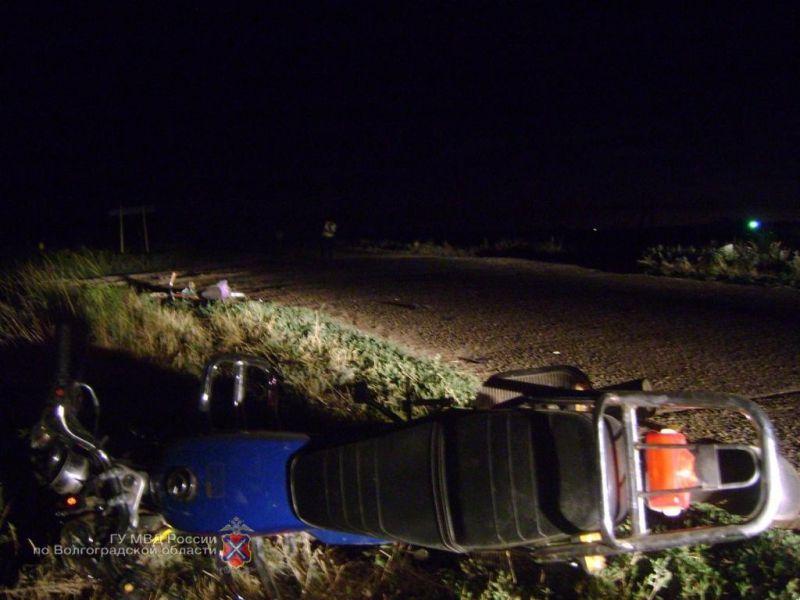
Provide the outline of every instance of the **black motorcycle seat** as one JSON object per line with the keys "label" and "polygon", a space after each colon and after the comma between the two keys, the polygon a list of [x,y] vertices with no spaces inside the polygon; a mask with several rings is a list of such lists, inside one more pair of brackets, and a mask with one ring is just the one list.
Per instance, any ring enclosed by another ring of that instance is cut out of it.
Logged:
{"label": "black motorcycle seat", "polygon": [[[590,414],[563,411],[499,410],[485,411],[456,411],[408,425],[375,437],[331,447],[301,451],[289,466],[293,507],[299,519],[314,527],[404,541],[416,545],[459,551],[489,550],[538,543],[547,540],[599,529],[601,500],[592,419]],[[617,504],[618,517],[626,512],[626,504],[617,493],[622,477],[619,473],[610,490]],[[615,461],[611,471],[616,473],[615,445],[609,434],[607,453]],[[619,431],[619,424],[610,417],[609,431]]]}

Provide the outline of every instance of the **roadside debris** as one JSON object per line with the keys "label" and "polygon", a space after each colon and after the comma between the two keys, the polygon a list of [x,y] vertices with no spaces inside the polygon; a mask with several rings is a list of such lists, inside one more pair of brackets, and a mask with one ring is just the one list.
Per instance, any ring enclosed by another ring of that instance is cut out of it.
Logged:
{"label": "roadside debris", "polygon": [[381,301],[382,304],[404,308],[411,310],[422,309],[429,309],[430,307],[426,305],[412,302],[406,302],[402,301],[398,298],[393,298],[395,299]]}
{"label": "roadside debris", "polygon": [[465,356],[457,356],[458,360],[469,363],[473,364],[484,365],[488,363],[490,357],[482,356],[475,357]]}
{"label": "roadside debris", "polygon": [[244,293],[235,291],[230,288],[227,280],[223,279],[205,288],[200,294],[203,299],[213,301],[220,301],[224,303],[231,300],[246,299],[246,295]]}
{"label": "roadside debris", "polygon": [[150,295],[161,297],[167,297],[171,303],[180,300],[197,302],[208,301],[219,301],[224,303],[231,300],[235,300],[246,299],[246,294],[232,290],[226,279],[221,280],[213,284],[206,287],[198,294],[194,282],[190,282],[178,293],[174,289],[177,276],[177,272],[172,272],[168,284],[168,295],[161,292],[155,292]]}
{"label": "roadside debris", "polygon": [[177,272],[172,271],[168,285],[169,289],[169,299],[174,302],[176,299],[191,300],[197,301],[199,298],[195,289],[194,282],[191,282],[178,293],[174,292],[174,286],[177,276]]}
{"label": "roadside debris", "polygon": [[205,299],[210,300],[220,300],[224,302],[231,297],[231,291],[227,280],[223,279],[214,284],[207,287],[201,292],[201,296]]}

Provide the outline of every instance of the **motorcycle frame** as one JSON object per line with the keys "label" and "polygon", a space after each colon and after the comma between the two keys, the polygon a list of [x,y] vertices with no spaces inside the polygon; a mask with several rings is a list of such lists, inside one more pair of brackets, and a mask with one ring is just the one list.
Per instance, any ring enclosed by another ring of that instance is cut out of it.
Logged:
{"label": "motorcycle frame", "polygon": [[[597,468],[600,475],[601,520],[600,541],[559,543],[533,549],[536,556],[544,560],[566,560],[581,556],[654,551],[678,546],[736,541],[757,535],[768,528],[777,514],[781,498],[778,452],[774,428],[763,410],[754,402],[735,395],[693,392],[677,394],[608,388],[603,390],[557,388],[516,380],[500,378],[494,385],[498,388],[519,393],[520,397],[504,402],[502,406],[525,404],[559,405],[562,409],[575,410],[577,406],[593,407],[594,443]],[[715,444],[716,448],[746,450],[753,456],[755,472],[749,480],[714,486],[700,486],[685,489],[648,491],[645,484],[641,452],[648,449],[690,448],[697,445],[644,444],[640,439],[637,410],[642,409],[724,409],[744,414],[758,433],[759,454],[740,444]],[[757,483],[761,487],[756,509],[742,523],[679,529],[661,533],[652,533],[647,520],[646,499],[650,496],[668,493],[743,488]],[[609,485],[614,476],[611,472],[607,446],[609,409],[619,409],[622,418],[625,454],[627,494],[631,501],[630,517],[632,534],[624,537],[618,534],[615,522],[614,503]],[[246,420],[243,409],[247,368],[257,368],[274,378],[271,365],[262,358],[231,354],[217,356],[207,364],[198,409],[209,417],[213,383],[224,364],[233,366],[234,384],[233,409],[242,424]]]}

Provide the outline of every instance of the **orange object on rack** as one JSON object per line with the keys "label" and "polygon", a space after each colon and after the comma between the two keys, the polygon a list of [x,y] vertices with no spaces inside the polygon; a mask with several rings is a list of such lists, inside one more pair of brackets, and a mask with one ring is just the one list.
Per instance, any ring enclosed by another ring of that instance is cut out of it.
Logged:
{"label": "orange object on rack", "polygon": [[[654,491],[687,488],[697,486],[699,481],[695,471],[695,457],[689,449],[675,448],[654,449],[648,448],[645,452],[647,491]],[[669,516],[676,516],[690,506],[690,492],[673,492],[660,495],[649,496],[647,503],[649,508]],[[663,429],[659,432],[653,431],[648,432],[645,437],[645,444],[655,444],[686,445],[687,441],[685,435],[670,429]]]}

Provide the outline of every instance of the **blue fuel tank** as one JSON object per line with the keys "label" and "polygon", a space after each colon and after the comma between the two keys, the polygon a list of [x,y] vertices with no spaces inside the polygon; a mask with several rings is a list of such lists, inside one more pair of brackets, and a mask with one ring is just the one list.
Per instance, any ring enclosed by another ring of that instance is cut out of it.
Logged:
{"label": "blue fuel tank", "polygon": [[[179,441],[168,449],[158,472],[156,484],[164,515],[170,525],[181,531],[197,533],[217,533],[233,519],[237,517],[257,534],[271,534],[293,530],[303,530],[309,528],[294,515],[289,495],[288,472],[291,456],[308,443],[308,436],[294,433],[268,432],[210,436]],[[187,492],[184,498],[166,493],[166,487],[180,484],[189,479],[192,490]]]}
{"label": "blue fuel tank", "polygon": [[[387,543],[383,540],[348,533],[312,528],[298,519],[292,508],[289,485],[289,466],[294,455],[308,443],[309,437],[304,434],[279,432],[214,435],[178,441],[167,449],[160,467],[154,474],[153,481],[164,516],[171,526],[183,532],[201,534],[217,534],[234,520],[248,528],[243,530],[254,535],[267,535],[288,532],[306,531],[326,543],[349,545],[365,545]],[[166,493],[168,488],[179,488],[179,493]]]}

